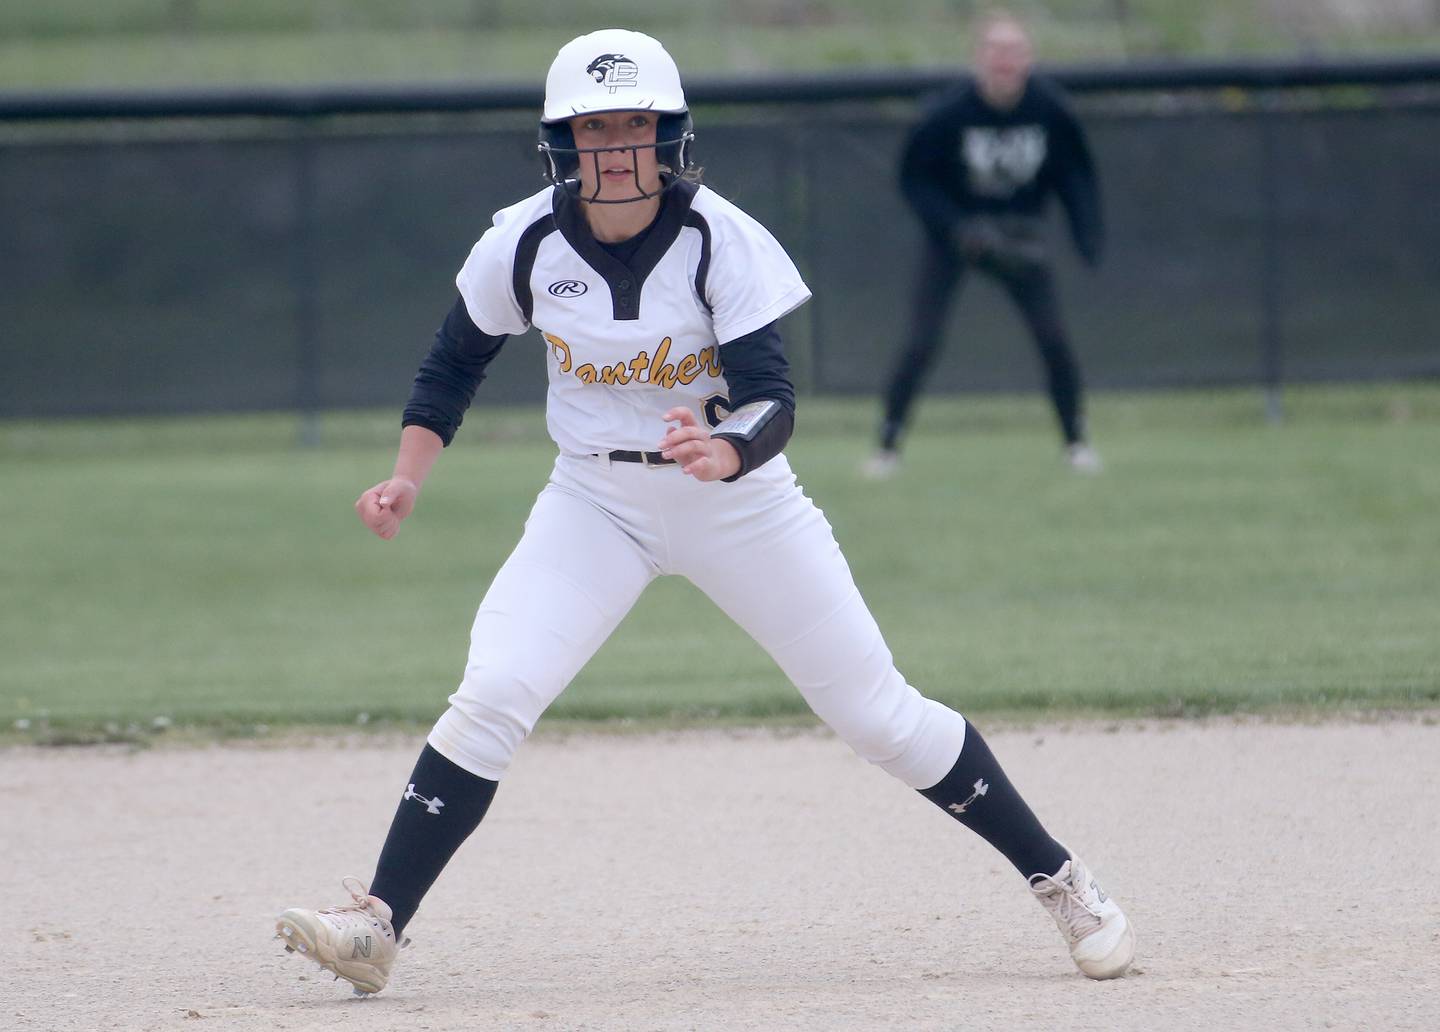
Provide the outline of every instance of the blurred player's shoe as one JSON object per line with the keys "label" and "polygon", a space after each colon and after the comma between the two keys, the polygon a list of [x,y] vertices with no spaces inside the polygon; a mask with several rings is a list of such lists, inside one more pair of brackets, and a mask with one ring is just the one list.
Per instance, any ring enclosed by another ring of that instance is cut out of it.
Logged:
{"label": "blurred player's shoe", "polygon": [[898,471],[900,460],[898,452],[894,450],[882,449],[870,457],[862,464],[861,473],[865,479],[877,481],[888,479]]}
{"label": "blurred player's shoe", "polygon": [[284,941],[287,952],[298,952],[352,984],[357,995],[378,993],[385,987],[399,946],[391,922],[392,914],[389,906],[377,897],[368,895],[366,888],[358,879],[347,877],[342,881],[354,901],[349,904],[317,911],[298,908],[287,909],[277,920],[277,936]]}
{"label": "blurred player's shoe", "polygon": [[1066,460],[1072,470],[1080,473],[1091,474],[1100,473],[1103,469],[1103,464],[1099,455],[1091,446],[1083,442],[1077,442],[1067,446],[1066,453]]}
{"label": "blurred player's shoe", "polygon": [[1070,948],[1072,958],[1081,972],[1093,979],[1110,979],[1123,975],[1133,960],[1135,945],[1134,929],[1116,902],[1104,893],[1080,860],[1073,856],[1055,875],[1035,875],[1030,880],[1031,890],[1055,921]]}

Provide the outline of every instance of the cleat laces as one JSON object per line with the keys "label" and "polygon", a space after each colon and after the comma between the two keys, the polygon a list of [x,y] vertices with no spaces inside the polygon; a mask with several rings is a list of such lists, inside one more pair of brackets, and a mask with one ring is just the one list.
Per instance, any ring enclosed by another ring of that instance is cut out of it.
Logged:
{"label": "cleat laces", "polygon": [[1076,872],[1072,869],[1067,878],[1061,879],[1051,875],[1035,875],[1030,882],[1032,891],[1052,917],[1070,945],[1099,929],[1103,922],[1097,906],[1091,904],[1086,898],[1088,893],[1076,889],[1074,884]]}
{"label": "cleat laces", "polygon": [[[343,933],[356,920],[363,920],[383,936],[395,942],[396,938],[390,919],[390,912],[383,902],[370,895],[364,883],[354,876],[347,876],[342,879],[342,885],[351,894],[352,902],[319,910],[316,915],[326,919],[326,923]],[[395,943],[396,950],[410,945],[411,940],[407,937]]]}
{"label": "cleat laces", "polygon": [[381,927],[380,916],[375,907],[375,902],[362,882],[353,876],[347,876],[342,879],[342,884],[352,897],[352,903],[321,909],[317,913],[323,916],[334,916],[340,920],[331,923],[339,926],[348,922],[352,915],[363,915],[377,928]]}

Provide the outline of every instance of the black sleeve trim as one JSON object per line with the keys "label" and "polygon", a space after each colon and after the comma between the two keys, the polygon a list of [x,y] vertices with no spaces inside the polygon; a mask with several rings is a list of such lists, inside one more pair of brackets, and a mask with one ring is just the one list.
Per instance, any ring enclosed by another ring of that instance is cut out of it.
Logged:
{"label": "black sleeve trim", "polygon": [[496,357],[507,337],[485,334],[472,321],[462,299],[457,299],[441,327],[415,378],[402,419],[402,426],[422,426],[437,434],[445,445],[449,445],[458,429],[490,362]]}
{"label": "black sleeve trim", "polygon": [[713,307],[708,299],[707,282],[712,250],[711,235],[707,220],[700,214],[692,209],[687,213],[685,225],[697,229],[701,236],[701,252],[694,281],[696,292],[707,311],[713,313]]}
{"label": "black sleeve trim", "polygon": [[534,304],[530,281],[540,244],[549,234],[557,231],[557,225],[553,214],[548,214],[526,228],[518,241],[512,273],[512,289],[527,325],[532,321]]}

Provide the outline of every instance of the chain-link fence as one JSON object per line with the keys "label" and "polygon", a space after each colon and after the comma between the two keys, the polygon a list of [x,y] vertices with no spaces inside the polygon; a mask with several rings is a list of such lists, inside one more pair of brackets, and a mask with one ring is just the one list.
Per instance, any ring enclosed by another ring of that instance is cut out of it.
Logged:
{"label": "chain-link fence", "polygon": [[[535,96],[527,90],[0,98],[0,335],[0,417],[397,405],[454,294],[453,275],[494,211],[543,186],[533,146]],[[1097,158],[1110,230],[1109,260],[1096,272],[1072,262],[1057,213],[1054,224],[1065,304],[1089,383],[1098,388],[1440,376],[1440,204],[1435,201],[1435,140],[1440,137],[1440,62],[1314,70],[1291,66],[1065,71]],[[816,299],[785,323],[799,386],[812,392],[873,392],[902,342],[920,236],[896,189],[896,157],[919,94],[939,84],[932,75],[697,84],[692,90],[706,181],[768,225],[798,260]],[[939,391],[1030,388],[1039,375],[1021,326],[998,292],[978,278],[967,285],[933,382]],[[509,343],[482,390],[487,401],[536,401],[544,394],[543,350],[533,332]]]}

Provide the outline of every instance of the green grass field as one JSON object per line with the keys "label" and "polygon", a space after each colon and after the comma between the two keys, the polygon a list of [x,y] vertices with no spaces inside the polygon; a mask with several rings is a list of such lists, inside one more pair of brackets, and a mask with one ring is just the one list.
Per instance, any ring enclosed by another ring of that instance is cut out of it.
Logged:
{"label": "green grass field", "polygon": [[[972,713],[1161,715],[1326,707],[1397,707],[1440,703],[1440,385],[1293,390],[1284,425],[1266,425],[1252,392],[1098,395],[1092,419],[1109,469],[1094,479],[1063,470],[1039,398],[927,399],[902,475],[880,488],[854,475],[868,444],[874,403],[805,400],[790,457],[808,491],[826,511],[903,670],[924,691]],[[395,420],[393,413],[329,416],[320,448],[295,448],[295,418],[277,415],[149,421],[0,424],[0,474],[12,512],[0,558],[0,726],[28,737],[124,736],[162,721],[242,734],[256,724],[428,722],[441,711],[463,665],[469,621],[491,575],[513,544],[553,456],[537,410],[477,410],[436,471],[416,514],[393,543],[371,538],[352,515],[353,496],[389,471]],[[766,656],[686,582],[660,580],[550,714],[579,719],[790,719],[805,707]]]}

